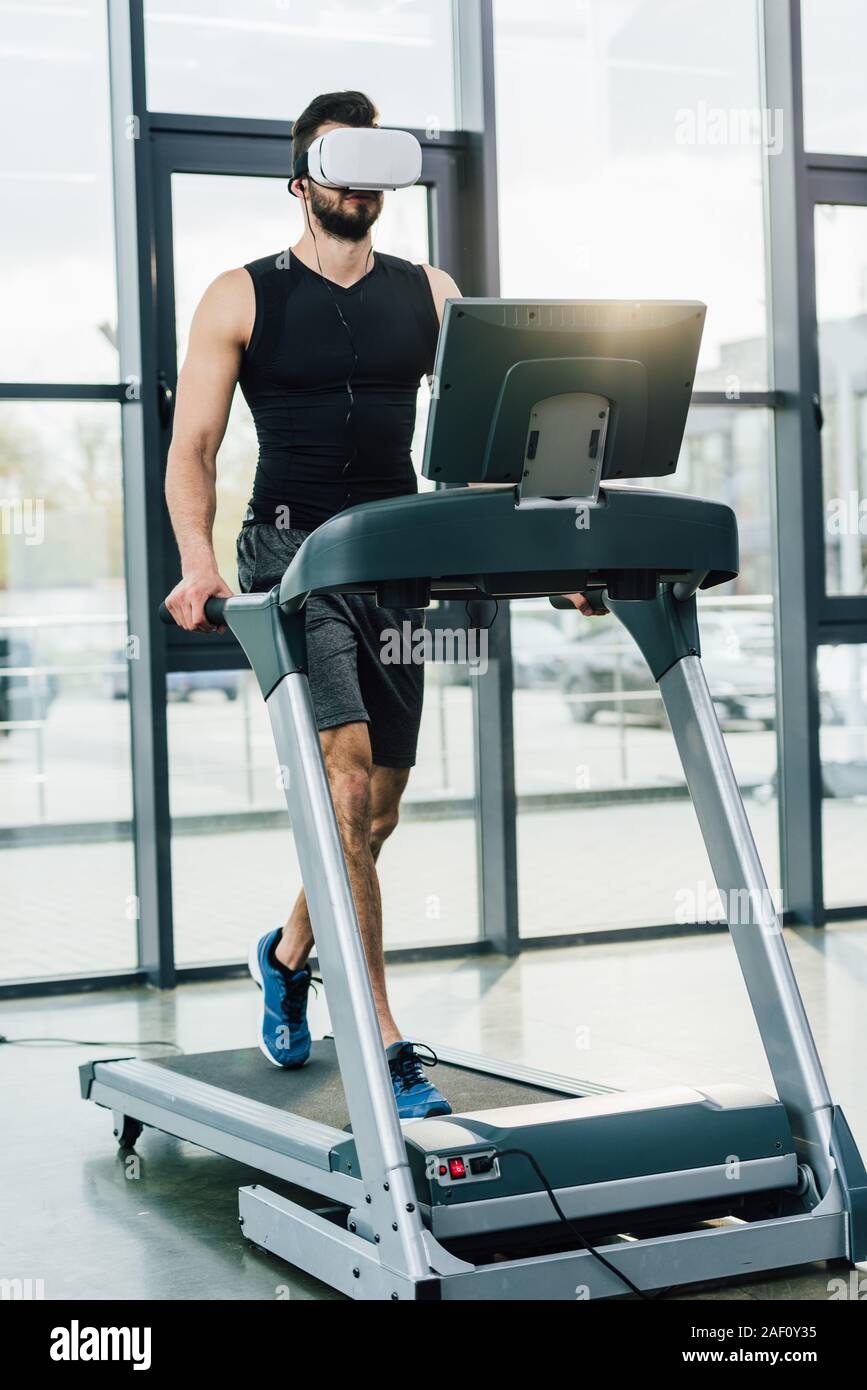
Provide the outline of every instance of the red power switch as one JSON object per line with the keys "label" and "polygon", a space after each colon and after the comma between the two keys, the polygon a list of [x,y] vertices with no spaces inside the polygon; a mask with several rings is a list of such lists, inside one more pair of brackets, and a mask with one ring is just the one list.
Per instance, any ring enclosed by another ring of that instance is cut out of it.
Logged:
{"label": "red power switch", "polygon": [[453,1158],[448,1161],[450,1175],[453,1180],[466,1178],[466,1168],[463,1158]]}

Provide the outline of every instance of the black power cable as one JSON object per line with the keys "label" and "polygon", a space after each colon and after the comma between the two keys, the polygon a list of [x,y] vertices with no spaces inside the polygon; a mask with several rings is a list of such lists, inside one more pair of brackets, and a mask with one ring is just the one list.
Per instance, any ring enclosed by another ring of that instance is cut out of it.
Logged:
{"label": "black power cable", "polygon": [[574,1225],[564,1213],[553,1189],[534,1156],[529,1151],[513,1148],[499,1151],[496,1157],[521,1156],[529,1162],[544,1188],[559,1219],[573,1235],[582,1247],[606,1268],[631,1291],[644,1301],[653,1301],[666,1291],[661,1290],[654,1294],[649,1294],[641,1289],[605,1257]]}
{"label": "black power cable", "polygon": [[183,1049],[175,1043],[165,1040],[90,1040],[59,1037],[38,1036],[15,1038],[0,1035],[0,1045],[17,1045],[46,1044],[94,1047],[120,1046],[137,1048],[158,1046],[172,1049],[183,1054]]}
{"label": "black power cable", "polygon": [[[312,238],[321,280],[331,299],[340,321],[347,335],[353,355],[353,362],[346,381],[346,388],[349,399],[349,406],[345,421],[346,429],[350,427],[355,404],[354,382],[359,362],[359,353],[352,331],[344,315],[330,283],[324,273],[319,252],[318,242],[311,221],[307,196],[303,198],[306,222]],[[365,264],[359,299],[359,311],[363,312],[365,282],[368,272],[368,265],[374,253],[373,238]],[[358,455],[357,441],[355,442],[352,455],[342,470],[341,476],[346,477]]]}

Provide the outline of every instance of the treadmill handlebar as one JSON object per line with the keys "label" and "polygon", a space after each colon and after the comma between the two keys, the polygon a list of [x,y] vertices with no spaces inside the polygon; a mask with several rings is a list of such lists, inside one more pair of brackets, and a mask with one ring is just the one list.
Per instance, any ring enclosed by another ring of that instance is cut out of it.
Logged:
{"label": "treadmill handlebar", "polygon": [[[588,589],[584,592],[584,596],[593,612],[602,615],[607,615],[609,611],[605,605],[606,591],[602,589]],[[550,605],[559,611],[576,612],[575,604],[565,596],[554,595],[549,598]]]}
{"label": "treadmill handlebar", "polygon": [[[205,605],[205,615],[209,623],[215,627],[226,626],[226,607],[228,600],[224,598],[210,598]],[[159,610],[159,619],[165,625],[171,627],[177,626],[175,620],[169,611],[165,603],[161,603]]]}

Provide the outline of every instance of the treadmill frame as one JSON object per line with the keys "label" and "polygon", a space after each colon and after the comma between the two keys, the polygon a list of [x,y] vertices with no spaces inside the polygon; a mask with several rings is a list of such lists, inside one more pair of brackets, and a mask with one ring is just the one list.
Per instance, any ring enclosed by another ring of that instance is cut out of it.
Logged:
{"label": "treadmill frame", "polygon": [[[330,1171],[327,1155],[338,1132],[137,1060],[91,1064],[87,1095],[116,1112],[116,1129],[125,1115],[259,1167],[349,1207],[347,1226],[257,1185],[240,1189],[240,1220],[247,1239],[356,1299],[568,1299],[622,1295],[628,1290],[586,1249],[476,1266],[447,1252],[423,1225],[386,1063],[352,894],[309,691],[304,650],[304,611],[281,611],[277,592],[228,601],[225,618],[248,654],[267,700],[361,1170],[359,1179]],[[733,1222],[600,1246],[605,1258],[640,1288],[650,1290],[836,1258],[863,1259],[867,1253],[867,1175],[839,1109],[834,1108],[699,657],[694,593],[679,593],[671,583],[660,583],[655,599],[607,602],[638,642],[660,687],[718,888],[725,902],[744,892],[759,911],[751,922],[728,924],[778,1095],[786,1108],[802,1165],[799,1195],[791,1194],[791,1214],[754,1223]],[[207,1121],[218,1112],[230,1116],[234,1134]],[[499,1065],[476,1058],[478,1069],[497,1073]]]}

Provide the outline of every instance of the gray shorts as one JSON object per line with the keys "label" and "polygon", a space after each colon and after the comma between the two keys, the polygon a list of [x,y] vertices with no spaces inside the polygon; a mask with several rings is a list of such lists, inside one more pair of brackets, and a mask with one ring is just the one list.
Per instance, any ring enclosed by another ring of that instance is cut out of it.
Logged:
{"label": "gray shorts", "polygon": [[[382,658],[384,637],[409,623],[413,634],[424,627],[424,613],[417,609],[380,609],[373,597],[353,595],[312,596],[307,602],[306,621],[311,695],[319,731],[359,722],[368,723],[374,765],[405,769],[415,765],[424,691],[424,662],[406,661],[388,665]],[[264,524],[245,525],[237,541],[238,578],[242,593],[267,592],[278,584],[308,533]]]}

